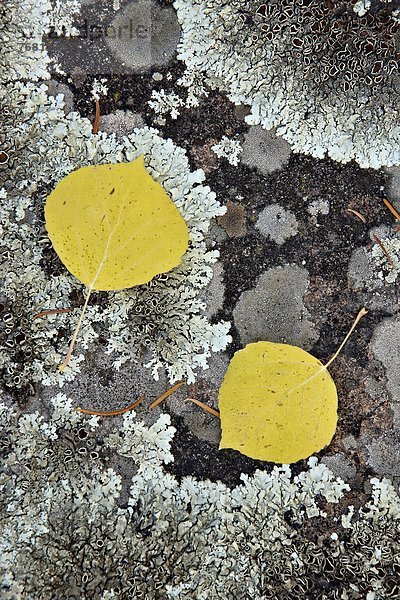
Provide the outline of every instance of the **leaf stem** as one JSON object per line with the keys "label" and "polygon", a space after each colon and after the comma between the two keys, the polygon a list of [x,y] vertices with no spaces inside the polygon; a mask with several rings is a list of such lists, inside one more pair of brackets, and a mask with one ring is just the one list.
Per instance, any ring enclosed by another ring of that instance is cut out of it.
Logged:
{"label": "leaf stem", "polygon": [[77,337],[79,333],[83,320],[88,304],[91,294],[93,290],[92,284],[88,289],[88,290],[82,310],[77,324],[72,338],[69,346],[68,351],[63,363],[58,367],[61,372],[67,367],[70,361]]}
{"label": "leaf stem", "polygon": [[328,362],[323,366],[327,369],[337,357],[340,353],[357,325],[361,318],[367,314],[367,310],[363,307],[359,312],[352,326],[341,344],[338,349]]}

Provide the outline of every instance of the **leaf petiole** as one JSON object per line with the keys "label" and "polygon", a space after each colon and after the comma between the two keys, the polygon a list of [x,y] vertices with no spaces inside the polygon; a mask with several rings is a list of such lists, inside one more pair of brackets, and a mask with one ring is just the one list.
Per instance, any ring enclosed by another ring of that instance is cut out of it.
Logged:
{"label": "leaf petiole", "polygon": [[357,325],[361,318],[366,315],[368,311],[363,307],[359,312],[352,326],[341,344],[338,349],[328,362],[323,366],[327,369],[330,365],[337,357],[340,353]]}
{"label": "leaf petiole", "polygon": [[63,372],[69,364],[75,344],[82,324],[83,320],[93,288],[93,286],[89,286],[88,290],[82,310],[77,324],[72,338],[69,346],[68,351],[63,363],[58,367],[59,371]]}

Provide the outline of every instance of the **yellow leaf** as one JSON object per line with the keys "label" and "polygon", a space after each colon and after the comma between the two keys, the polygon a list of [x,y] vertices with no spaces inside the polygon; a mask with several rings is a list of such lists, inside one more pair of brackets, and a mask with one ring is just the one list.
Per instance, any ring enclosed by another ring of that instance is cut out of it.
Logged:
{"label": "yellow leaf", "polygon": [[45,209],[46,226],[49,236],[58,255],[69,271],[92,290],[120,290],[148,282],[156,275],[168,271],[179,264],[188,246],[188,230],[185,222],[175,205],[159,183],[155,182],[145,169],[143,156],[130,163],[98,165],[80,168],[62,179],[47,199]]}
{"label": "yellow leaf", "polygon": [[111,164],[83,167],[73,172],[60,181],[52,193],[48,196],[45,207],[45,215],[47,231],[57,253],[67,269],[88,287],[88,293],[64,363],[60,367],[61,371],[68,365],[92,290],[120,290],[148,282],[156,275],[170,270],[179,264],[188,246],[188,231],[186,223],[175,205],[159,183],[155,182],[145,169],[143,155],[131,163]]}
{"label": "yellow leaf", "polygon": [[229,366],[219,393],[219,404],[222,433],[220,448],[233,448],[252,458],[280,463],[291,463],[307,457],[329,444],[335,432],[337,421],[337,397],[336,386],[327,369],[320,361],[305,351],[294,346],[263,341],[246,345],[244,349],[236,352]]}

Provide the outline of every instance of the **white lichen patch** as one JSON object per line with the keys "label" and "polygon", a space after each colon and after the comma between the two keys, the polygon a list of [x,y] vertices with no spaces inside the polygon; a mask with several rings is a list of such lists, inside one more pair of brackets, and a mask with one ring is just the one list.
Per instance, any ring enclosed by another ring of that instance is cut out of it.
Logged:
{"label": "white lichen patch", "polygon": [[233,103],[251,105],[251,114],[245,118],[248,123],[269,129],[276,127],[277,134],[287,140],[295,151],[321,158],[326,155],[340,162],[355,160],[363,167],[377,168],[400,163],[400,138],[398,93],[399,53],[396,41],[398,22],[394,12],[377,10],[364,14],[365,7],[357,6],[358,14],[338,0],[328,3],[322,0],[261,3],[255,0],[232,0],[222,6],[219,0],[174,0],[183,32],[177,54],[189,69],[202,72],[209,85],[227,92]]}
{"label": "white lichen patch", "polygon": [[219,158],[225,158],[231,165],[236,166],[240,163],[240,156],[243,150],[239,140],[232,139],[224,135],[221,140],[210,148]]}
{"label": "white lichen patch", "polygon": [[106,97],[109,89],[107,85],[106,86],[107,80],[106,78],[96,79],[96,77],[93,81],[91,92],[92,96],[94,100],[100,100],[100,97]]}
{"label": "white lichen patch", "polygon": [[[351,285],[356,289],[367,289],[376,292],[370,302],[377,306],[382,304],[382,308],[387,306],[388,300],[384,297],[392,290],[395,294],[395,289],[394,285],[398,279],[400,271],[400,237],[398,233],[388,232],[387,227],[383,226],[371,230],[370,235],[372,243],[367,248],[358,248],[353,251],[350,261],[348,274]],[[396,302],[395,296],[392,301]],[[379,300],[382,295],[382,301]]]}
{"label": "white lichen patch", "polygon": [[354,4],[353,8],[354,12],[358,14],[360,16],[364,16],[368,11],[371,6],[371,1],[369,0],[359,0]]}
{"label": "white lichen patch", "polygon": [[177,119],[180,113],[179,109],[185,105],[183,101],[175,92],[166,93],[164,89],[159,90],[161,91],[153,90],[151,96],[151,100],[148,101],[148,105],[159,115],[169,115],[173,119]]}
{"label": "white lichen patch", "polygon": [[324,216],[328,215],[330,210],[330,206],[329,201],[322,199],[317,199],[312,201],[311,201],[307,209],[311,216],[316,217],[319,215],[323,215]]}
{"label": "white lichen patch", "polygon": [[[193,599],[236,598],[240,600],[284,597],[288,593],[302,597],[317,590],[316,572],[344,598],[364,597],[372,589],[378,590],[381,598],[393,598],[393,570],[400,565],[397,540],[400,533],[400,499],[388,480],[371,479],[371,498],[361,510],[345,503],[349,486],[313,457],[305,470],[294,477],[289,466],[276,467],[270,472],[256,471],[253,476],[241,475],[242,483],[232,489],[223,484],[186,477],[179,480],[165,470],[164,465],[172,462],[171,443],[174,433],[169,416],[163,415],[148,428],[131,414],[124,416],[115,431],[104,434],[96,417],[89,418],[72,411],[73,402],[61,393],[53,399],[48,421],[36,413],[19,416],[4,405],[0,405],[1,427],[4,434],[4,468],[0,477],[1,499],[1,532],[0,541],[1,597],[6,599],[27,598],[34,600],[53,597],[62,600],[77,598]],[[308,534],[315,518],[320,533],[318,538]]]}
{"label": "white lichen patch", "polygon": [[[212,279],[212,264],[218,258],[218,252],[207,249],[204,239],[212,218],[225,212],[208,186],[202,185],[204,173],[200,170],[191,173],[185,152],[171,141],[162,139],[154,129],[140,128],[121,140],[104,132],[93,135],[91,123],[75,112],[65,115],[62,96],[48,97],[46,84],[10,82],[0,90],[0,100],[10,108],[2,114],[2,142],[11,159],[5,173],[3,199],[0,207],[2,224],[0,246],[3,258],[0,268],[4,283],[2,298],[4,329],[0,358],[0,367],[7,370],[8,384],[12,387],[26,386],[32,381],[62,384],[65,378],[73,377],[83,359],[82,353],[100,334],[105,340],[105,351],[110,354],[111,364],[117,369],[127,360],[136,360],[144,348],[150,349],[153,357],[148,364],[156,378],[159,367],[166,366],[171,381],[181,379],[194,380],[196,368],[206,368],[210,352],[223,349],[230,340],[228,323],[209,324],[204,312],[206,305],[198,294]],[[167,275],[160,276],[145,286],[97,298],[88,311],[72,368],[64,375],[57,373],[57,366],[64,353],[82,301],[83,288],[60,264],[49,243],[43,224],[43,208],[46,196],[63,176],[84,165],[135,160],[140,154],[144,155],[147,168],[153,177],[164,186],[187,222],[190,238],[189,248],[180,266]],[[32,319],[36,313],[49,308],[67,308],[71,306],[75,309],[71,314]],[[40,50],[41,77],[49,77],[45,53]],[[34,21],[38,40],[48,21]],[[15,38],[10,38],[5,48],[15,52]],[[47,2],[43,0],[38,14],[46,16]],[[29,13],[30,3],[26,0],[25,7]]]}
{"label": "white lichen patch", "polygon": [[209,95],[209,91],[204,84],[204,79],[200,71],[194,70],[186,69],[182,76],[177,81],[177,85],[187,89],[187,97],[185,103],[187,107],[197,107],[200,103],[200,99]]}

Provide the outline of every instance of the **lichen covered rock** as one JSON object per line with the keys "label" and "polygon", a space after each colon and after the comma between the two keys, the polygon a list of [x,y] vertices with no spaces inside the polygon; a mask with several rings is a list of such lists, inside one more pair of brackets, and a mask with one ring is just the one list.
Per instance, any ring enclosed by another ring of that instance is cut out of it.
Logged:
{"label": "lichen covered rock", "polygon": [[269,129],[276,127],[277,134],[288,141],[296,152],[303,152],[318,157],[328,156],[341,162],[356,160],[361,166],[377,168],[383,165],[400,164],[399,146],[400,136],[398,99],[399,89],[399,52],[396,40],[399,25],[396,12],[391,5],[385,10],[351,10],[351,3],[293,0],[264,2],[233,0],[221,7],[219,0],[175,0],[175,5],[183,32],[177,55],[192,70],[202,71],[211,86],[224,90],[236,104],[251,104],[251,114],[246,117],[246,122]]}
{"label": "lichen covered rock", "polygon": [[[295,476],[287,465],[268,473],[258,471],[251,477],[243,475],[241,485],[231,489],[222,484],[185,477],[180,481],[165,471],[165,465],[172,461],[171,444],[174,432],[168,416],[164,415],[151,427],[138,423],[133,414],[124,417],[117,430],[104,435],[97,417],[87,418],[72,411],[72,400],[60,394],[53,398],[50,417],[47,421],[37,413],[18,416],[4,405],[0,405],[5,457],[3,473],[0,477],[1,499],[0,567],[2,572],[1,597],[12,599],[26,596],[33,600],[54,597],[61,599],[86,598],[156,599],[162,597],[189,600],[194,597],[206,599],[235,597],[239,599],[294,598],[311,592],[315,598],[328,586],[336,588],[343,598],[364,597],[375,590],[380,598],[398,598],[396,571],[400,566],[397,540],[400,533],[400,500],[388,480],[371,479],[371,495],[363,508],[339,508],[350,488],[315,458],[310,458],[308,469]],[[319,528],[320,536],[310,537],[310,525]],[[128,498],[121,503],[121,494]]]}

